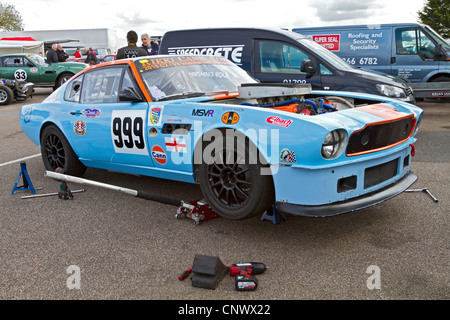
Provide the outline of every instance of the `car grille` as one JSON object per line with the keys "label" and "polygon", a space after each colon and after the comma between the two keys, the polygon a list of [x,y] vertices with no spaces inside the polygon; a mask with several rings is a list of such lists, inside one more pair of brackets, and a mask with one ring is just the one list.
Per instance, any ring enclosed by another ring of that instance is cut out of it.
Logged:
{"label": "car grille", "polygon": [[366,189],[370,187],[374,186],[387,180],[397,175],[398,167],[398,158],[389,162],[379,165],[365,169],[364,182],[364,188]]}
{"label": "car grille", "polygon": [[397,144],[407,140],[412,133],[414,122],[413,116],[390,122],[381,123],[368,125],[360,131],[356,131],[350,136],[346,151],[347,156],[352,156],[364,153],[377,151]]}

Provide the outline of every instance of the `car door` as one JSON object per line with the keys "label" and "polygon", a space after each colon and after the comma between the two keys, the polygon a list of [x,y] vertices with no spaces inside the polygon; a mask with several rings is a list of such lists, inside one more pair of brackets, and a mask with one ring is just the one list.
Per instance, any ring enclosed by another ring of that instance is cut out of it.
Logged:
{"label": "car door", "polygon": [[26,57],[19,55],[15,56],[7,56],[2,58],[2,66],[0,70],[1,77],[8,79],[14,79],[20,81],[31,82],[35,83],[38,77],[35,76],[39,74],[38,70]]}
{"label": "car door", "polygon": [[420,82],[431,72],[438,69],[439,62],[435,60],[437,49],[436,45],[420,28],[399,28],[395,30],[395,46],[392,46],[392,75],[407,79],[412,82]]}
{"label": "car door", "polygon": [[2,66],[0,70],[0,74],[1,78],[8,79],[15,79],[14,74],[16,70],[17,68],[18,70],[18,65],[17,65],[20,60],[18,56],[6,56],[2,57]]}
{"label": "car door", "polygon": [[320,75],[318,74],[309,74],[301,71],[300,69],[302,61],[308,59],[313,61],[317,60],[298,46],[281,41],[265,40],[257,40],[255,43],[256,50],[255,59],[255,78],[264,83],[270,82],[295,83],[310,83],[314,89],[318,89],[322,87]]}
{"label": "car door", "polygon": [[146,139],[148,103],[138,99],[127,99],[131,101],[124,101],[122,92],[135,92],[136,97],[142,96],[132,76],[128,66],[109,66],[107,67],[94,69],[73,80],[66,88],[65,99],[73,101],[67,109],[70,121],[67,125],[66,131],[70,133],[71,144],[78,155],[87,164],[95,167],[97,163],[102,163],[101,167],[110,166],[107,168],[116,169],[120,166],[152,166]]}

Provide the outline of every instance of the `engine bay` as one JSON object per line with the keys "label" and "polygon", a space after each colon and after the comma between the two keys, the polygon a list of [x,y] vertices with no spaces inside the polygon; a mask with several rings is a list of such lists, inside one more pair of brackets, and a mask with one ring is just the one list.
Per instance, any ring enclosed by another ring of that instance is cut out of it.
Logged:
{"label": "engine bay", "polygon": [[297,84],[293,85],[285,84],[255,84],[243,84],[238,88],[239,96],[229,99],[226,101],[220,100],[220,103],[233,104],[247,106],[273,109],[310,116],[318,115],[367,105],[380,103],[381,101],[366,100],[330,95],[313,95],[310,84]]}

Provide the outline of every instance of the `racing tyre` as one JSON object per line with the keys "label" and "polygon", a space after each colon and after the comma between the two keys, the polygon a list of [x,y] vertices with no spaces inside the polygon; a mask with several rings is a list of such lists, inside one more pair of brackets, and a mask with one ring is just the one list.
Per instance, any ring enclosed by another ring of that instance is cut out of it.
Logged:
{"label": "racing tyre", "polygon": [[[222,217],[235,220],[247,218],[261,214],[269,208],[274,202],[274,189],[272,177],[268,172],[271,169],[266,165],[262,165],[258,158],[250,162],[249,150],[255,151],[259,154],[253,144],[245,137],[245,148],[240,148],[236,142],[224,141],[222,145],[212,149],[211,157],[206,156],[204,151],[202,156],[202,162],[198,169],[199,181],[201,189],[207,203]],[[208,149],[208,145],[204,150]]]}
{"label": "racing tyre", "polygon": [[54,171],[58,168],[64,169],[65,173],[69,175],[79,176],[83,175],[87,168],[81,163],[63,134],[56,126],[52,125],[45,128],[41,136],[41,153],[45,168],[49,171]]}
{"label": "racing tyre", "polygon": [[14,95],[13,91],[8,87],[3,85],[1,85],[0,88],[0,105],[6,105],[10,104]]}

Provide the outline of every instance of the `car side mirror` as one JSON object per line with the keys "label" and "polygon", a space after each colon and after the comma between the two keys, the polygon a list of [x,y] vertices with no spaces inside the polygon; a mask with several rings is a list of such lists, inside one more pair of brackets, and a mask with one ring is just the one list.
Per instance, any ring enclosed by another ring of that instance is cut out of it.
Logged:
{"label": "car side mirror", "polygon": [[316,71],[316,69],[314,65],[310,59],[304,59],[301,63],[300,71],[306,73],[310,74],[314,74]]}
{"label": "car side mirror", "polygon": [[123,88],[119,93],[119,101],[124,101],[139,102],[143,102],[143,100],[141,96],[137,93],[136,93],[134,89],[129,87],[125,87],[127,88]]}

